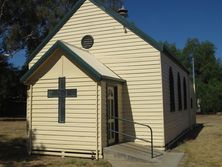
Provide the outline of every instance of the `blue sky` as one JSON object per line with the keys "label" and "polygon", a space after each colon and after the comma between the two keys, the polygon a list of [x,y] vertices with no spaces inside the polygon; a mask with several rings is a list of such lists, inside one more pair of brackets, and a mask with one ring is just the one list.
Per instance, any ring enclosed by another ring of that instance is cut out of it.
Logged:
{"label": "blue sky", "polygon": [[125,0],[127,9],[129,10],[130,19],[134,21],[138,27],[139,27],[148,34],[158,41],[167,41],[171,43],[175,43],[179,48],[183,48],[185,43],[187,39],[195,37],[202,41],[208,40],[212,42],[216,45],[217,49],[217,56],[222,58],[222,0],[137,0],[139,1],[131,0]]}
{"label": "blue sky", "polygon": [[[153,38],[158,41],[167,41],[171,43],[175,43],[178,48],[183,48],[185,43],[187,39],[195,37],[202,41],[208,40],[214,43],[217,49],[216,53],[218,57],[222,58],[222,0],[137,0],[139,1],[131,0],[125,0],[126,7],[129,11],[129,19],[135,23],[136,25]],[[20,51],[11,61],[16,66],[21,66],[25,61],[24,55],[24,51]]]}

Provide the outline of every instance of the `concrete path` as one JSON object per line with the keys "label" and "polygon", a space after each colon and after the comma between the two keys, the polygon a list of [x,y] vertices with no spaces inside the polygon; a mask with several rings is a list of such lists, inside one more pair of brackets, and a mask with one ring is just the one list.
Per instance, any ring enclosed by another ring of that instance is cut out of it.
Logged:
{"label": "concrete path", "polygon": [[178,167],[180,163],[180,162],[184,156],[184,153],[168,152],[161,151],[157,150],[154,151],[154,154],[155,158],[151,159],[150,151],[147,151],[147,147],[142,146],[134,143],[123,143],[125,144],[121,144],[105,148],[104,151],[104,158],[110,162],[113,166],[114,167]]}
{"label": "concrete path", "polygon": [[163,158],[156,159],[155,158],[153,162],[134,162],[127,160],[112,158],[111,157],[108,161],[112,164],[113,167],[178,167],[180,162],[184,156],[184,153],[177,153],[171,152],[167,152],[161,157]]}

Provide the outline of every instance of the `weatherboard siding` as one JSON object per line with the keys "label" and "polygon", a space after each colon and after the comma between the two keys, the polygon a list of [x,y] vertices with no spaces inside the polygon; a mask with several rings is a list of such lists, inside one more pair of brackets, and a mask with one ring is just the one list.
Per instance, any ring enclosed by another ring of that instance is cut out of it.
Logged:
{"label": "weatherboard siding", "polygon": [[[88,0],[80,7],[80,8],[67,22],[29,64],[29,68],[58,40],[62,40],[72,45],[79,47],[81,47],[81,40],[84,35],[92,35],[94,38],[94,46],[90,49],[88,51],[123,79],[127,81],[126,85],[123,88],[122,105],[123,117],[127,119],[127,118],[137,122],[149,124],[153,128],[154,134],[154,142],[155,146],[164,147],[164,141],[163,118],[162,87],[160,57],[160,52],[118,22]],[[149,132],[146,128],[138,126],[133,127],[130,125],[125,124],[123,129],[127,132],[130,131],[135,131],[137,137],[142,137],[149,138]]]}
{"label": "weatherboard siding", "polygon": [[[166,145],[181,133],[188,128],[194,123],[195,117],[195,110],[191,110],[190,105],[190,96],[192,88],[192,86],[188,73],[181,69],[181,68],[165,55],[164,54],[161,56],[163,83],[163,92],[164,112],[164,120],[165,140]],[[175,106],[175,111],[173,112],[170,111],[170,99],[169,78],[169,70],[170,66],[172,68],[174,81]],[[179,71],[181,83],[182,106],[182,110],[180,111],[179,112],[178,105],[178,96],[177,81],[177,77]],[[183,84],[183,80],[184,76],[186,78],[187,88],[187,108],[188,109],[184,110],[184,101]],[[191,95],[194,97],[194,94]]]}
{"label": "weatherboard siding", "polygon": [[[50,58],[49,63],[58,56],[60,55],[60,57],[50,70],[45,73],[45,68],[47,65],[48,61],[45,62],[39,71],[44,74],[34,74],[42,77],[33,84],[32,107],[32,147],[33,151],[50,151],[73,152],[86,152],[90,153],[92,152],[96,153],[97,148],[97,125],[98,127],[98,149],[101,155],[100,147],[101,145],[101,134],[100,136],[101,128],[101,86],[97,87],[97,83],[91,79],[83,72],[58,51]],[[66,110],[65,123],[58,123],[58,98],[47,98],[47,91],[50,89],[58,89],[58,77],[66,77],[66,89],[77,89],[77,97],[73,98],[66,98]]]}

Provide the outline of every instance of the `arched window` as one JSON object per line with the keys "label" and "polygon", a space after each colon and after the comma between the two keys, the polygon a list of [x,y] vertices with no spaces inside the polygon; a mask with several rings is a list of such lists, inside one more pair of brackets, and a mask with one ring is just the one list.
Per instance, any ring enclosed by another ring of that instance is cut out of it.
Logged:
{"label": "arched window", "polygon": [[182,101],[181,88],[181,84],[180,75],[178,72],[177,81],[177,86],[178,92],[177,90],[178,94],[178,108],[180,112],[182,109]]}
{"label": "arched window", "polygon": [[172,68],[170,66],[169,71],[169,84],[170,98],[170,110],[171,112],[175,111],[175,102],[174,87],[174,81]]}
{"label": "arched window", "polygon": [[184,76],[183,83],[183,88],[184,102],[184,110],[188,109],[187,108],[187,91],[186,80]]}
{"label": "arched window", "polygon": [[191,97],[191,109],[193,109],[193,99]]}

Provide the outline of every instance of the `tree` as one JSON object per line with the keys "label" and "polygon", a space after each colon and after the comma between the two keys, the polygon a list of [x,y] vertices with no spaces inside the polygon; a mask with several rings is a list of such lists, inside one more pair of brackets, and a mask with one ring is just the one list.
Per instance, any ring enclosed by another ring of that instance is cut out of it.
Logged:
{"label": "tree", "polygon": [[13,54],[22,49],[26,49],[28,55],[33,51],[52,29],[59,21],[70,8],[75,4],[77,0],[53,0],[55,1],[48,0],[18,0],[14,1],[6,0],[0,0],[0,54],[7,53]]}
{"label": "tree", "polygon": [[[3,55],[8,54],[13,56],[16,52],[21,50],[25,48],[27,57],[31,54],[33,50],[37,47],[53,28],[76,3],[79,0],[18,0],[14,1],[8,0],[0,0],[0,75],[0,115],[3,110],[7,111],[7,108],[4,108],[4,106],[9,106],[7,102],[17,99],[25,99],[25,92],[26,88],[19,82],[20,76],[24,73],[27,68],[25,67],[21,70],[15,68],[11,65]],[[104,4],[110,7],[116,11],[121,7],[121,0],[101,0]]]}
{"label": "tree", "polygon": [[[18,0],[14,1],[6,0],[0,0],[0,54],[7,53],[14,54],[22,49],[26,49],[28,57],[32,52],[41,42],[48,34],[53,28],[72,7],[79,0]],[[122,0],[101,0],[101,2],[110,7],[116,11],[120,8],[122,4]]]}
{"label": "tree", "polygon": [[105,5],[109,7],[115,11],[118,11],[122,6],[123,0],[101,0]]}
{"label": "tree", "polygon": [[26,91],[25,86],[20,83],[19,80],[23,72],[13,67],[12,64],[8,63],[6,58],[2,56],[0,56],[0,88],[1,86],[0,93],[0,116],[8,116],[13,112],[17,115],[19,115],[18,110],[17,108],[13,109],[16,111],[9,111],[9,108],[16,107],[13,102],[18,101],[24,101],[26,96]]}
{"label": "tree", "polygon": [[222,104],[220,99],[222,96],[222,67],[221,60],[217,59],[215,53],[216,48],[215,48],[214,44],[208,41],[205,41],[201,42],[197,39],[193,38],[195,39],[188,39],[183,49],[177,49],[175,45],[173,44],[166,43],[168,47],[173,54],[177,56],[184,66],[188,68],[190,72],[190,74],[192,74],[192,70],[191,57],[194,57],[195,61],[196,86],[197,99],[198,98],[199,98],[201,103],[201,109],[203,113],[212,113],[221,112],[222,110]]}
{"label": "tree", "polygon": [[8,63],[6,58],[3,57],[4,54],[9,54],[13,56],[16,52],[22,50],[20,49],[25,49],[27,53],[27,57],[37,47],[46,36],[60,20],[71,8],[75,4],[77,0],[53,0],[55,1],[47,0],[18,0],[14,1],[6,0],[0,0],[0,75],[0,114],[4,112],[12,112],[8,111],[11,106],[11,102],[19,101],[23,100],[24,101],[26,89],[19,80],[21,76],[25,71],[26,67],[21,70],[14,68],[12,64]]}

